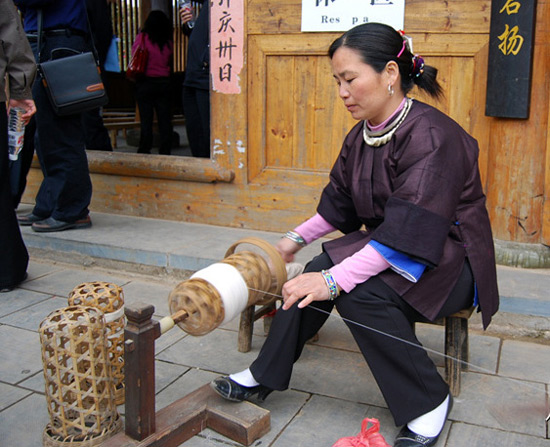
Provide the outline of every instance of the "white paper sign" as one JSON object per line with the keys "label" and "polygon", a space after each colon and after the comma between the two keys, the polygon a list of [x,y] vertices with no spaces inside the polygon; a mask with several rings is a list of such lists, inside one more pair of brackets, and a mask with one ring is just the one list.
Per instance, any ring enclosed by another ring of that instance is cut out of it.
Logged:
{"label": "white paper sign", "polygon": [[397,30],[402,30],[404,26],[404,14],[405,0],[302,0],[302,32],[323,32],[346,31],[353,27],[363,23],[372,22],[377,22],[384,23],[391,26]]}

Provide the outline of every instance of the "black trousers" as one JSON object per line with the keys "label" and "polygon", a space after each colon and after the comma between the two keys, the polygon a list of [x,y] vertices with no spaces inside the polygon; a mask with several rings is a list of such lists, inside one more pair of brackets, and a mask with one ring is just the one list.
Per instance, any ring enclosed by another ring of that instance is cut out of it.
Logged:
{"label": "black trousers", "polygon": [[0,256],[0,289],[13,287],[23,281],[28,264],[29,256],[21,235],[13,204],[10,182],[9,170],[6,104],[3,102],[0,103],[0,244],[2,256]]}
{"label": "black trousers", "polygon": [[[413,419],[430,411],[440,405],[449,393],[449,388],[414,334],[413,322],[426,320],[380,279],[375,276],[354,288],[350,293],[342,293],[336,300],[316,302],[300,310],[296,305],[286,311],[278,309],[269,334],[257,358],[249,368],[257,382],[276,390],[288,389],[294,363],[300,356],[306,342],[318,332],[335,306],[351,332],[373,374],[397,425],[403,425]],[[463,272],[453,292],[447,301],[440,316],[448,315],[471,306],[473,298],[473,279],[469,263],[465,262]],[[318,271],[329,268],[333,265],[328,255],[323,253],[311,261],[304,271]]]}
{"label": "black trousers", "polygon": [[[92,187],[85,148],[84,133],[80,114],[64,116],[56,116],[39,76],[33,84],[33,98],[36,104],[37,111],[35,115],[37,130],[37,134],[35,150],[38,156],[44,177],[36,197],[36,202],[32,213],[43,218],[52,217],[60,221],[73,222],[88,215],[88,207],[91,201]],[[89,49],[85,37],[78,35],[69,35],[59,36],[45,36],[40,55],[42,61],[50,59],[55,50],[62,53],[65,48],[81,52]],[[31,44],[36,60],[38,57],[37,42],[33,40]]]}
{"label": "black trousers", "polygon": [[182,95],[184,116],[186,121],[186,130],[192,154],[195,157],[210,158],[210,102],[209,91],[197,88],[188,87],[184,86]]}
{"label": "black trousers", "polygon": [[136,98],[140,114],[141,125],[140,132],[140,140],[138,153],[150,153],[153,145],[153,129],[154,113],[156,110],[160,137],[159,154],[166,155],[170,155],[171,153],[173,134],[172,119],[172,97],[173,93],[171,83],[168,77],[156,78],[148,77],[136,83]]}

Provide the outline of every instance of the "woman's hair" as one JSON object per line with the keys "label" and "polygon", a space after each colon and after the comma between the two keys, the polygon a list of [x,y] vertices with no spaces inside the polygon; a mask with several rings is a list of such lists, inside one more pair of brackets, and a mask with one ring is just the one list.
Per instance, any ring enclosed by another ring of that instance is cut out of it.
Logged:
{"label": "woman's hair", "polygon": [[443,93],[442,88],[437,79],[437,68],[426,65],[421,57],[413,55],[410,51],[408,45],[404,45],[404,39],[401,34],[388,25],[371,22],[354,27],[346,32],[332,43],[328,52],[330,59],[338,48],[345,47],[355,50],[360,54],[364,62],[372,67],[376,72],[381,73],[389,61],[395,61],[398,65],[401,78],[401,86],[403,91],[406,95],[415,84],[434,98],[439,98]]}
{"label": "woman's hair", "polygon": [[143,33],[147,34],[150,40],[162,49],[168,42],[173,40],[173,30],[171,21],[163,11],[157,10],[152,10],[149,14],[141,30]]}

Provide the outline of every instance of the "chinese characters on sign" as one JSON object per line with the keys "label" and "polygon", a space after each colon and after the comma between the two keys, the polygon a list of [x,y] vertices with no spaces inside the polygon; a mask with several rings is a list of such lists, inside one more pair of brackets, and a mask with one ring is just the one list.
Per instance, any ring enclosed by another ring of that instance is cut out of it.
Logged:
{"label": "chinese characters on sign", "polygon": [[536,6],[536,0],[493,0],[492,5],[489,50],[489,58],[487,84],[486,116],[514,118],[528,118],[529,113],[531,74],[534,30]]}
{"label": "chinese characters on sign", "polygon": [[211,6],[210,39],[211,71],[213,90],[221,93],[236,94],[241,93],[240,80],[240,73],[243,67],[244,57],[244,9],[243,0],[212,0]]}
{"label": "chinese characters on sign", "polygon": [[404,14],[405,0],[302,0],[302,21],[301,28],[302,32],[337,32],[346,31],[351,28],[362,23],[371,22],[378,22],[385,23],[396,29],[403,29],[404,25]]}

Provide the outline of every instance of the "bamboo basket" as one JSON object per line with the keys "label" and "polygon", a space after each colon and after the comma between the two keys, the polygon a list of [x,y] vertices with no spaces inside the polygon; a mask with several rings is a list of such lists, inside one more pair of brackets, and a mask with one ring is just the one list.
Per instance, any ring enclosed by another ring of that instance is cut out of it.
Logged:
{"label": "bamboo basket", "polygon": [[96,281],[83,283],[75,287],[69,295],[68,306],[89,306],[100,310],[104,313],[106,324],[107,333],[106,338],[113,379],[113,384],[115,388],[115,401],[116,405],[120,405],[124,403],[125,396],[124,383],[124,330],[125,326],[124,307],[124,300],[122,288],[115,284],[107,282]]}
{"label": "bamboo basket", "polygon": [[103,313],[94,307],[71,306],[54,311],[43,320],[39,327],[47,403],[50,420],[43,432],[43,446],[94,446],[118,432],[123,426],[115,405],[110,364],[105,342],[106,331]]}

